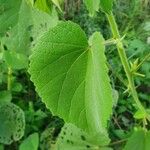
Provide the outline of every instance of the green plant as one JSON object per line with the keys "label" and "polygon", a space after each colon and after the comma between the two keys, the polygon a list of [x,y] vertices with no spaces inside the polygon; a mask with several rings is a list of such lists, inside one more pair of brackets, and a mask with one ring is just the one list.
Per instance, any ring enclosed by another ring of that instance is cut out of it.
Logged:
{"label": "green plant", "polygon": [[[40,36],[51,27],[55,26],[58,20],[57,13],[54,7],[51,7],[51,15],[41,11],[40,10],[29,5],[29,1],[25,0],[0,0],[0,123],[0,141],[3,145],[0,146],[0,149],[19,149],[20,144],[21,149],[31,147],[32,143],[29,142],[30,138],[26,140],[29,134],[40,131],[44,124],[40,122],[44,122],[50,123],[45,119],[50,118],[51,114],[44,111],[42,107],[38,108],[33,108],[36,106],[31,106],[30,99],[34,100],[34,96],[30,97],[30,91],[27,89],[30,88],[29,81],[27,73],[28,63],[28,57],[31,53],[31,49],[36,42],[38,36]],[[33,140],[36,144],[36,138],[33,138]],[[28,142],[23,142],[22,139]],[[37,149],[38,145],[34,147]]]}
{"label": "green plant", "polygon": [[[31,79],[34,83],[37,91],[42,98],[47,107],[52,111],[54,115],[57,115],[64,119],[65,123],[71,123],[77,126],[77,127],[73,127],[69,124],[65,125],[67,135],[61,136],[64,131],[60,134],[57,146],[64,150],[69,149],[101,149],[102,147],[109,146],[109,140],[106,131],[108,119],[109,120],[112,113],[113,99],[112,94],[112,90],[110,86],[108,75],[108,70],[106,64],[106,60],[104,52],[104,47],[107,42],[105,42],[100,33],[94,33],[90,38],[88,43],[83,32],[79,27],[79,26],[71,22],[62,22],[45,34],[38,42],[30,59],[30,67],[29,71],[31,75]],[[92,0],[84,0],[85,3],[91,15],[95,15],[93,14],[100,9],[106,14],[113,36],[112,42],[116,44],[119,56],[128,80],[127,85],[127,90],[132,96],[136,104],[135,106],[137,110],[136,114],[133,116],[137,119],[142,119],[145,130],[147,123],[150,119],[149,111],[145,109],[139,100],[134,81],[134,75],[138,69],[138,64],[134,63],[135,65],[130,65],[128,61],[120,34],[118,30],[118,27],[112,12],[112,5],[113,1],[97,0],[96,3]],[[84,141],[82,138],[78,141],[74,140],[79,136],[83,136],[85,137]],[[80,128],[86,133],[80,133],[78,128]],[[72,135],[68,135],[68,130],[72,130]],[[90,145],[85,145],[87,141]],[[66,137],[71,140],[67,141]],[[79,133],[73,137],[75,133]],[[93,142],[93,138],[97,138]],[[131,149],[130,145],[127,149]],[[59,139],[62,138],[62,141]]]}
{"label": "green plant", "polygon": [[[124,1],[118,0],[61,0],[0,0],[0,113],[0,150],[21,150],[25,149],[30,150],[46,150],[50,149],[55,150],[109,150],[114,149],[137,150],[149,150],[149,122],[150,118],[149,101],[149,86],[150,72],[149,63],[150,59],[149,46],[149,2],[146,0],[128,0]],[[29,76],[28,71],[28,57],[30,54]],[[37,94],[34,90],[34,86],[30,80],[30,77],[36,87]],[[73,20],[71,21],[58,21],[58,17],[62,20]],[[112,33],[113,37],[109,38]]]}

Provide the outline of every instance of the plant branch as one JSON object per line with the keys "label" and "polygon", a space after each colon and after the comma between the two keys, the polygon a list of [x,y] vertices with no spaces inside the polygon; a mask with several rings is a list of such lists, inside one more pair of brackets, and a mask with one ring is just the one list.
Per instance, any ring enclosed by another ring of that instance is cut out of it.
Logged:
{"label": "plant branch", "polygon": [[[145,113],[146,112],[144,107],[142,105],[140,101],[139,100],[135,86],[133,76],[131,72],[131,71],[128,61],[125,51],[123,44],[121,40],[118,40],[117,47],[119,55],[120,58],[125,72],[127,77],[128,81],[132,96],[137,105],[137,106],[141,111]],[[112,33],[115,39],[121,39],[117,24],[115,19],[113,13],[109,13],[111,14],[106,14],[107,17],[111,28]]]}

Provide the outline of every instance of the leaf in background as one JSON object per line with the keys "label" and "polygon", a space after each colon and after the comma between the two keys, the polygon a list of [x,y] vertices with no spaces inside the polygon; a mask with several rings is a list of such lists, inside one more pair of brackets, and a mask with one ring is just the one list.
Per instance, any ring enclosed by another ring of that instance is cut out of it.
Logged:
{"label": "leaf in background", "polygon": [[10,28],[11,28],[17,24],[18,16],[19,9],[21,4],[21,0],[0,0],[0,5],[1,3],[0,8],[0,35],[2,35]]}
{"label": "leaf in background", "polygon": [[125,146],[124,150],[149,150],[150,148],[150,131],[146,131],[142,129],[137,129],[139,130],[135,131],[134,132],[127,142],[126,146]]}
{"label": "leaf in background", "polygon": [[127,52],[128,55],[130,60],[134,58],[138,58],[139,56],[143,56],[145,51],[149,48],[149,46],[139,39],[134,39],[130,41],[129,41],[128,45]]}
{"label": "leaf in background", "polygon": [[11,102],[12,98],[12,96],[10,92],[11,91],[0,91],[0,104],[3,104],[5,102]]}
{"label": "leaf in background", "polygon": [[104,12],[109,14],[112,10],[113,4],[113,0],[100,0],[100,9],[101,7],[102,11],[104,11]]}
{"label": "leaf in background", "polygon": [[95,33],[91,38],[91,44],[89,48],[85,33],[82,30],[77,24],[70,22],[62,22],[59,24],[44,35],[38,42],[30,59],[30,66],[29,71],[31,75],[31,79],[34,83],[37,91],[46,105],[53,113],[53,114],[63,118],[66,122],[70,122],[74,124],[78,127],[83,129],[94,136],[99,140],[99,133],[105,132],[105,128],[107,127],[107,122],[109,119],[112,112],[112,90],[109,82],[108,71],[106,64],[106,58],[104,52],[104,40],[100,33]]}
{"label": "leaf in background", "polygon": [[0,150],[4,150],[4,145],[0,144]]}
{"label": "leaf in background", "polygon": [[4,51],[4,56],[3,56],[5,61],[9,68],[10,67],[13,69],[24,69],[28,67],[28,57],[26,55],[17,53],[14,51]]}
{"label": "leaf in background", "polygon": [[52,0],[52,1],[58,8],[62,13],[61,4],[62,4],[64,0]]}
{"label": "leaf in background", "polygon": [[148,113],[144,113],[140,110],[139,110],[134,114],[134,118],[137,119],[141,119],[146,118],[147,114]]}
{"label": "leaf in background", "polygon": [[50,14],[51,13],[53,8],[51,2],[52,1],[46,0],[36,0],[34,4],[37,9],[38,7],[38,9]]}
{"label": "leaf in background", "polygon": [[113,89],[112,91],[113,97],[113,106],[116,107],[118,102],[119,96],[119,94],[117,90]]}
{"label": "leaf in background", "polygon": [[51,16],[46,13],[35,9],[26,3],[26,0],[0,0],[2,10],[1,8],[0,12],[1,10],[0,20],[1,24],[0,25],[0,31],[2,38],[1,43],[9,50],[17,51],[18,52],[28,54],[30,53],[29,50],[34,40],[35,42],[37,38],[51,27],[55,26],[57,23],[58,19],[56,11],[53,8]]}
{"label": "leaf in background", "polygon": [[148,22],[144,22],[143,28],[145,31],[150,32],[150,21],[146,21]]}
{"label": "leaf in background", "polygon": [[15,105],[16,104],[9,103],[5,103],[0,105],[0,143],[6,144],[10,144],[15,141],[17,141],[22,138],[23,134],[24,136],[25,124],[25,118],[24,113],[21,108]]}
{"label": "leaf in background", "polygon": [[108,137],[107,137],[101,133],[100,132],[101,140],[100,142],[99,140],[99,145],[96,145],[96,138],[93,137],[82,130],[76,127],[75,125],[71,124],[65,124],[61,131],[61,132],[58,137],[55,147],[56,150],[90,150],[113,150],[110,148],[105,146],[108,145],[110,141]]}
{"label": "leaf in background", "polygon": [[38,133],[34,133],[30,135],[28,136],[30,137],[28,137],[23,141],[19,147],[19,150],[38,150],[39,141],[39,137]]}
{"label": "leaf in background", "polygon": [[15,92],[21,92],[23,88],[22,84],[18,82],[13,82],[12,85],[12,89],[11,90]]}
{"label": "leaf in background", "polygon": [[53,147],[56,142],[56,138],[59,136],[57,135],[60,131],[60,130],[64,124],[63,120],[60,121],[60,118],[56,117],[53,117],[53,120],[51,120],[50,124],[47,126],[45,130],[41,133],[40,138],[40,149],[43,150],[47,150],[49,149],[52,150],[50,149],[54,150]]}
{"label": "leaf in background", "polygon": [[99,10],[99,8],[100,0],[84,0],[84,2],[90,14],[90,16],[94,16],[95,12]]}

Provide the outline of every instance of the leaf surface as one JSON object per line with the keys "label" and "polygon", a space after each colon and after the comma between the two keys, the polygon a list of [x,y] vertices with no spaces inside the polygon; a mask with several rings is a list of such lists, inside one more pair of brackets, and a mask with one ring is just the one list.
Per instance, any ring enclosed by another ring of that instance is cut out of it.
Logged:
{"label": "leaf surface", "polygon": [[129,139],[124,149],[125,150],[149,150],[150,148],[150,131],[145,131],[142,129],[137,129],[139,130],[135,131],[134,132]]}
{"label": "leaf surface", "polygon": [[38,150],[39,141],[39,137],[38,133],[34,133],[30,135],[28,136],[30,137],[28,137],[23,141],[19,147],[19,150]]}
{"label": "leaf surface", "polygon": [[100,0],[100,6],[102,10],[106,13],[110,13],[112,11],[113,1],[114,0]]}
{"label": "leaf surface", "polygon": [[101,141],[99,141],[99,145],[95,144],[96,143],[96,139],[82,130],[78,128],[74,125],[69,123],[70,124],[65,124],[61,131],[61,132],[58,137],[58,140],[57,140],[55,149],[58,150],[89,150],[113,150],[110,148],[105,146],[108,145],[110,141],[109,138],[102,134],[100,134],[101,138]]}
{"label": "leaf surface", "polygon": [[12,103],[2,103],[4,104],[0,104],[0,143],[6,144],[10,144],[15,141],[17,141],[22,138],[23,134],[24,136],[25,124],[25,118],[24,113],[21,108]]}
{"label": "leaf surface", "polygon": [[104,10],[104,12],[109,14],[110,12],[111,14],[113,4],[113,0],[84,0],[84,2],[91,16],[92,16],[96,13],[95,12],[99,10],[100,7],[103,12]]}
{"label": "leaf surface", "polygon": [[52,0],[53,3],[57,6],[60,11],[62,11],[61,7],[61,3],[62,4],[64,0]]}
{"label": "leaf surface", "polygon": [[8,67],[10,67],[14,69],[24,69],[28,67],[28,57],[25,55],[17,53],[14,51],[4,51],[3,54],[4,59]]}
{"label": "leaf surface", "polygon": [[0,104],[6,103],[7,102],[11,102],[12,98],[11,92],[9,91],[0,91]]}
{"label": "leaf surface", "polygon": [[100,0],[84,0],[84,2],[91,16],[92,16],[96,13],[95,12],[99,10],[99,8]]}
{"label": "leaf surface", "polygon": [[6,47],[7,47],[8,50],[16,51],[22,53],[29,54],[29,50],[32,45],[36,43],[37,38],[51,27],[55,26],[56,25],[58,20],[56,11],[54,9],[52,12],[51,16],[46,13],[33,8],[29,5],[27,4],[26,0],[0,0],[0,2],[2,9],[0,9],[0,23],[1,21],[0,28],[0,37],[2,37],[1,44]]}
{"label": "leaf surface", "polygon": [[34,7],[36,7],[40,10],[46,12],[50,14],[52,9],[52,6],[50,1],[48,0],[36,0],[34,4],[32,4],[36,6]]}
{"label": "leaf surface", "polygon": [[44,35],[39,41],[30,59],[30,66],[29,71],[31,75],[31,79],[34,83],[37,91],[48,108],[52,111],[54,115],[57,115],[62,118],[67,122],[70,122],[74,124],[78,127],[83,129],[94,136],[99,137],[99,132],[105,132],[105,128],[107,127],[107,122],[109,119],[112,112],[112,90],[109,82],[108,71],[106,64],[106,60],[104,52],[104,40],[100,33],[96,32],[90,39],[90,45],[89,45],[85,34],[82,30],[77,24],[70,22],[62,22],[59,24]]}

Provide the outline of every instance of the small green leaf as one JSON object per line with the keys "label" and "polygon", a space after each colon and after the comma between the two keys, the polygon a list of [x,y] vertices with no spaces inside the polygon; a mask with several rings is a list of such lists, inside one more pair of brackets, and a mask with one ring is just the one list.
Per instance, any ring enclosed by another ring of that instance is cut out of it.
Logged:
{"label": "small green leaf", "polygon": [[90,16],[92,16],[96,13],[95,12],[99,10],[99,8],[100,0],[84,0],[84,2],[90,14]]}
{"label": "small green leaf", "polygon": [[150,131],[146,131],[142,129],[137,129],[139,130],[135,131],[134,132],[127,142],[126,146],[125,146],[124,150],[149,150],[150,148]]}
{"label": "small green leaf", "polygon": [[82,130],[78,128],[72,124],[65,124],[60,133],[56,143],[56,150],[90,150],[111,150],[111,148],[105,146],[108,145],[110,141],[108,137],[107,137],[102,133],[100,133],[101,139],[98,145],[96,143],[96,139],[97,138],[93,137]]}
{"label": "small green leaf", "polygon": [[113,2],[113,0],[100,0],[100,6],[102,10],[103,12],[104,10],[104,12],[109,14],[112,10]]}
{"label": "small green leaf", "polygon": [[52,1],[58,8],[62,13],[61,5],[63,2],[63,0],[52,0]]}
{"label": "small green leaf", "polygon": [[148,113],[143,112],[140,110],[139,110],[134,114],[134,118],[137,119],[142,119],[146,118],[147,114]]}
{"label": "small green leaf", "polygon": [[12,89],[11,90],[15,92],[20,92],[23,88],[22,84],[18,82],[14,82],[12,85]]}
{"label": "small green leaf", "polygon": [[24,69],[28,67],[28,57],[26,55],[17,53],[14,51],[4,51],[4,60],[5,60],[7,65],[13,69]]}
{"label": "small green leaf", "polygon": [[11,102],[12,98],[12,96],[10,92],[11,91],[0,91],[0,104],[2,104],[6,102]]}
{"label": "small green leaf", "polygon": [[36,0],[34,4],[37,9],[38,7],[38,9],[48,13],[50,14],[52,10],[52,6],[50,1],[48,0]]}
{"label": "small green leaf", "polygon": [[24,113],[21,108],[11,103],[5,103],[0,105],[0,143],[6,144],[10,144],[15,141],[17,141],[22,138],[23,134],[24,136],[25,124],[25,118]]}
{"label": "small green leaf", "polygon": [[113,130],[113,131],[115,135],[116,136],[121,139],[125,138],[126,134],[124,130],[120,129],[115,129],[117,130]]}
{"label": "small green leaf", "polygon": [[28,136],[30,137],[28,137],[23,141],[19,147],[19,150],[38,150],[39,141],[39,137],[38,133],[34,133],[30,135]]}
{"label": "small green leaf", "polygon": [[34,83],[37,91],[46,105],[52,112],[55,115],[57,115],[62,118],[66,121],[74,124],[85,131],[100,139],[99,133],[104,132],[106,133],[107,122],[112,114],[112,105],[113,101],[112,94],[112,90],[109,82],[110,82],[108,75],[108,69],[106,65],[106,58],[104,52],[105,49],[104,44],[104,40],[101,34],[96,31],[90,39],[91,43],[89,47],[85,33],[77,24],[70,22],[62,22],[45,34],[38,42],[31,56],[30,61],[30,66],[29,71],[31,75],[31,79]]}

